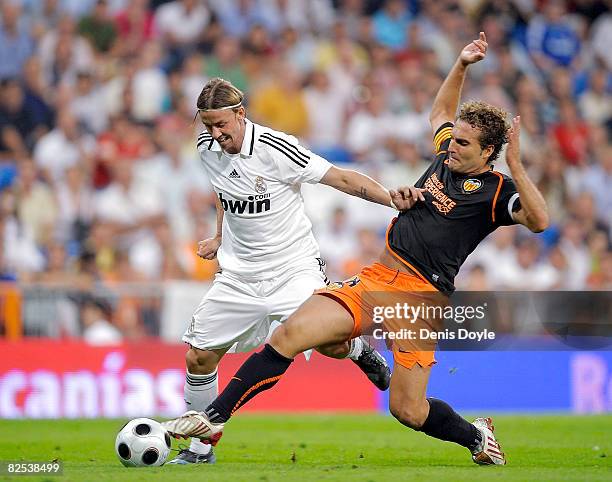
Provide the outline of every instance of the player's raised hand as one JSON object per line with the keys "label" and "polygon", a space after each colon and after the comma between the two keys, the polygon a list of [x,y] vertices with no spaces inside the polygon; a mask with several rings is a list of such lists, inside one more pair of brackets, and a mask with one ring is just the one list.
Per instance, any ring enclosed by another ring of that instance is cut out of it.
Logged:
{"label": "player's raised hand", "polygon": [[403,186],[405,187],[400,187],[396,190],[390,190],[391,199],[396,208],[400,211],[404,211],[410,209],[419,201],[426,201],[423,193],[427,190],[411,186]]}
{"label": "player's raised hand", "polygon": [[516,163],[520,162],[520,116],[517,116],[512,119],[511,126],[508,132],[508,144],[506,150],[506,161],[509,166]]}
{"label": "player's raised hand", "polygon": [[197,255],[204,259],[211,260],[215,258],[221,243],[221,238],[215,237],[199,241]]}
{"label": "player's raised hand", "polygon": [[460,59],[463,65],[469,65],[480,61],[485,58],[488,46],[484,32],[479,32],[479,39],[474,40],[463,49],[460,54]]}

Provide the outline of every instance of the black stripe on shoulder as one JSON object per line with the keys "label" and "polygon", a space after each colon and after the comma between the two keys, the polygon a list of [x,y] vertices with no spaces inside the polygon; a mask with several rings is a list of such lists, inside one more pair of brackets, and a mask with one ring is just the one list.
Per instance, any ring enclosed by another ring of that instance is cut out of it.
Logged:
{"label": "black stripe on shoulder", "polygon": [[209,151],[211,149],[214,142],[214,138],[211,137],[210,142],[208,146]]}
{"label": "black stripe on shoulder", "polygon": [[302,168],[307,167],[305,163],[297,158],[293,153],[291,153],[285,148],[262,136],[258,139],[263,143],[273,148],[282,153],[293,162]]}
{"label": "black stripe on shoulder", "polygon": [[266,132],[260,137],[264,137],[267,139],[274,141],[278,144],[286,147],[290,150],[294,152],[303,162],[308,163],[310,157],[304,153],[301,152],[296,145],[292,144],[284,139],[278,137]]}
{"label": "black stripe on shoulder", "polygon": [[197,143],[197,147],[199,148],[202,144],[211,140],[213,138],[212,137],[208,132],[204,131],[198,136]]}
{"label": "black stripe on shoulder", "polygon": [[255,126],[253,123],[252,126],[251,139],[249,155],[252,155],[253,153],[254,146],[255,132]]}

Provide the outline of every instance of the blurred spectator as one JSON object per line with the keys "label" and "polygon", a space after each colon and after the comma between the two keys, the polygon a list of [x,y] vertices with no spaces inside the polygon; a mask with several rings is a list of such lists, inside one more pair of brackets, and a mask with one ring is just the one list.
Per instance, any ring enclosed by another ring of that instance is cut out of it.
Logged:
{"label": "blurred spectator", "polygon": [[589,287],[592,289],[605,290],[612,291],[612,250],[608,250],[603,256],[600,262],[600,267],[598,271],[592,275],[592,276],[589,280]]}
{"label": "blurred spectator", "polygon": [[529,50],[537,66],[543,71],[550,69],[552,65],[570,66],[580,51],[580,40],[575,28],[569,21],[566,12],[565,2],[561,0],[549,0],[543,4],[542,13],[534,16],[531,20],[527,32],[527,38]]}
{"label": "blurred spectator", "polygon": [[17,202],[15,194],[10,190],[5,190],[0,193],[0,245],[2,249],[2,278],[7,279],[22,279],[30,273],[39,271],[44,268],[44,257],[36,245],[31,232],[24,228],[17,216]]}
{"label": "blurred spectator", "polygon": [[32,54],[34,50],[34,46],[33,39],[27,31],[26,26],[21,20],[23,20],[21,8],[17,2],[5,1],[1,3],[0,32],[0,80],[9,77],[18,77],[25,62]]}
{"label": "blurred spectator", "polygon": [[406,42],[406,34],[411,17],[407,9],[405,0],[386,0],[381,8],[373,17],[373,28],[374,38],[383,45],[395,50],[399,50],[405,46]]}
{"label": "blurred spectator", "polygon": [[167,61],[167,66],[169,70],[178,66],[186,55],[194,49],[211,19],[211,13],[203,0],[174,0],[159,6],[155,14],[155,25],[163,43],[167,46],[169,57]]}
{"label": "blurred spectator", "polygon": [[197,256],[198,242],[211,237],[210,223],[200,217],[196,217],[194,221],[195,225],[193,237],[179,246],[179,251],[177,255],[181,265],[188,274],[191,279],[195,281],[211,281],[219,270],[217,259],[211,260],[204,259]]}
{"label": "blurred spectator", "polygon": [[66,108],[57,113],[57,127],[40,138],[34,149],[34,158],[38,167],[42,170],[46,179],[53,182],[57,182],[63,178],[66,169],[78,164],[87,165],[93,152],[95,144],[92,137],[81,132],[74,115]]}
{"label": "blurred spectator", "polygon": [[374,262],[380,254],[380,247],[378,237],[374,230],[366,228],[362,228],[358,230],[356,238],[358,244],[357,249],[350,252],[350,256],[346,258],[341,268],[342,272],[341,279],[345,279],[359,272],[362,267],[367,266]]}
{"label": "blurred spectator", "polygon": [[94,212],[94,194],[91,187],[88,182],[89,171],[81,166],[72,166],[67,169],[64,178],[58,183],[56,191],[59,213],[56,228],[56,239],[66,242],[74,241],[80,245],[85,240]]}
{"label": "blurred spectator", "polygon": [[69,107],[72,113],[87,132],[95,135],[99,134],[107,128],[108,122],[108,115],[104,92],[101,87],[97,85],[93,73],[88,71],[82,71],[77,73],[76,84],[71,99]]}
{"label": "blurred spectator", "polygon": [[[482,266],[486,274],[487,282],[493,289],[499,289],[503,283],[502,277],[504,267],[509,264],[513,263],[516,258],[516,248],[515,244],[516,236],[516,227],[502,227],[493,232],[480,246],[477,250],[468,257],[465,264],[465,268],[469,270],[473,266]],[[462,287],[467,284],[466,278],[460,270],[457,280]]]}
{"label": "blurred spectator", "polygon": [[74,85],[78,71],[94,70],[94,58],[92,50],[88,42],[77,34],[74,19],[66,14],[61,19],[56,30],[50,30],[41,38],[38,48],[38,54],[41,60],[43,72],[48,85],[57,86],[63,83]]}
{"label": "blurred spectator", "polygon": [[119,115],[111,118],[109,129],[102,133],[98,138],[97,150],[93,175],[93,185],[97,188],[102,188],[108,185],[112,176],[111,171],[115,163],[121,159],[133,160],[145,157],[151,153],[151,140],[147,138],[145,130],[134,123],[125,115]]}
{"label": "blurred spectator", "polygon": [[78,33],[90,41],[92,46],[97,52],[106,53],[114,46],[117,35],[117,29],[108,9],[108,4],[107,0],[97,0],[91,15],[84,16],[78,23]]}
{"label": "blurred spectator", "polygon": [[163,220],[163,199],[159,190],[134,175],[132,162],[122,160],[113,165],[113,181],[95,196],[95,213],[98,220],[112,224],[114,232],[120,245],[129,246],[130,260],[135,269],[153,279],[159,274],[161,266],[160,249],[152,230]]}
{"label": "blurred spectator", "polygon": [[187,57],[183,63],[181,74],[179,77],[180,81],[181,93],[187,101],[195,105],[197,99],[202,89],[203,85],[207,82],[208,78],[204,74],[205,69],[204,67],[205,63],[204,58],[200,53],[193,53]]}
{"label": "blurred spectator", "polygon": [[31,159],[23,159],[19,165],[19,176],[16,183],[17,207],[19,222],[29,237],[41,247],[51,241],[58,213],[53,191],[48,185],[38,179],[37,167]]}
{"label": "blurred spectator", "polygon": [[277,34],[287,27],[293,28],[301,32],[314,31],[314,32],[323,33],[327,32],[333,22],[335,17],[330,0],[311,0],[307,2],[299,0],[259,0],[260,9],[265,19],[264,24],[273,34]]}
{"label": "blurred spectator", "polygon": [[134,55],[138,53],[145,44],[154,38],[154,15],[148,8],[149,0],[130,0],[127,4],[125,9],[120,11],[116,17],[116,23],[118,31],[118,36],[117,47],[120,53],[124,56]]}
{"label": "blurred spectator", "polygon": [[193,221],[188,208],[188,198],[192,192],[196,191],[202,194],[209,194],[213,191],[209,186],[210,182],[198,165],[195,156],[182,150],[181,139],[163,132],[157,140],[162,149],[152,157],[138,162],[134,167],[135,176],[145,184],[159,191],[164,201],[164,211],[174,236],[180,241],[191,237]]}
{"label": "blurred spectator", "polygon": [[132,80],[130,87],[132,94],[132,106],[131,113],[137,121],[151,122],[162,113],[164,99],[166,98],[168,90],[167,78],[160,66],[162,54],[162,49],[161,44],[154,42],[150,42],[144,48],[139,58],[137,67]]}
{"label": "blurred spectator", "polygon": [[308,133],[309,122],[305,96],[302,90],[302,78],[299,72],[286,63],[279,63],[274,68],[274,75],[268,83],[252,94],[250,108],[253,119],[260,123],[275,129],[297,136],[304,136]]}
{"label": "blurred spectator", "polygon": [[358,36],[362,22],[365,17],[365,13],[366,3],[371,3],[364,0],[340,0],[336,3],[338,4],[337,18],[344,23],[346,29],[348,34],[352,39],[356,39]]}
{"label": "blurred spectator", "polygon": [[612,77],[609,72],[603,69],[597,69],[592,74],[590,78],[589,89],[581,95],[579,102],[582,114],[587,121],[595,123],[604,123],[609,122],[612,118],[612,95],[611,93]]}
{"label": "blurred spectator", "polygon": [[560,223],[566,214],[566,204],[569,198],[569,190],[564,173],[565,166],[563,160],[556,150],[550,148],[543,159],[544,165],[541,166],[541,174],[538,186],[546,201],[551,222],[554,225]]}
{"label": "blurred spectator", "polygon": [[205,75],[209,78],[219,77],[229,81],[242,91],[247,91],[249,86],[249,79],[247,79],[240,63],[241,50],[239,40],[232,38],[221,38],[214,45],[213,55],[206,58],[205,67]]}
{"label": "blurred spectator", "polygon": [[351,116],[347,126],[346,144],[356,161],[363,162],[382,163],[388,161],[391,156],[386,144],[390,129],[394,124],[392,115],[386,109],[386,92],[378,87],[362,86],[364,101],[361,109]]}
{"label": "blurred spectator", "polygon": [[61,19],[64,15],[64,9],[60,0],[35,0],[24,2],[24,6],[27,10],[27,14],[30,20],[31,33],[37,42],[47,31],[56,29],[59,24]]}
{"label": "blurred spectator", "polygon": [[268,20],[257,0],[213,0],[209,2],[218,17],[224,32],[229,36],[240,38],[245,36],[254,27],[260,25],[270,30],[275,26],[267,24]]}
{"label": "blurred spectator", "polygon": [[417,148],[416,144],[408,141],[399,140],[390,144],[390,147],[394,155],[393,162],[386,166],[380,172],[378,176],[383,184],[387,186],[413,186],[423,174],[429,165],[430,161],[422,158]]}
{"label": "blurred spectator", "polygon": [[562,236],[559,245],[568,262],[568,289],[579,289],[584,286],[590,270],[590,260],[588,250],[585,244],[587,232],[578,219],[570,219],[564,223],[562,230]]}
{"label": "blurred spectator", "polygon": [[120,344],[123,338],[120,331],[111,323],[112,311],[108,303],[101,300],[96,300],[92,299],[84,302],[81,312],[81,318],[83,326],[83,338],[85,342],[91,345],[111,345]]}
{"label": "blurred spectator", "polygon": [[339,206],[334,209],[329,221],[318,229],[315,233],[321,249],[321,256],[327,262],[326,272],[329,279],[333,281],[343,279],[345,272],[345,265],[349,258],[355,251],[357,247],[356,231],[350,222],[345,209]]}
{"label": "blurred spectator", "polygon": [[609,0],[608,2],[608,12],[601,15],[595,22],[592,27],[591,32],[592,46],[598,60],[600,60],[608,71],[612,71],[612,49],[610,49],[610,45],[612,45],[612,13],[610,10]]}
{"label": "blurred spectator", "polygon": [[488,280],[487,273],[485,269],[482,265],[476,264],[469,269],[464,281],[461,286],[461,289],[467,291],[488,291],[492,288]]}
{"label": "blurred spectator", "polygon": [[321,70],[315,70],[311,75],[308,86],[304,90],[304,98],[309,126],[308,133],[304,136],[313,149],[325,151],[343,149],[341,141],[344,136],[343,126],[347,108],[347,95],[332,84],[327,73]]}
{"label": "blurred spectator", "polygon": [[16,78],[8,78],[0,81],[0,158],[7,158],[13,160],[25,157],[37,141],[48,129],[45,118],[37,113],[36,102],[33,98],[27,97],[22,86]]}
{"label": "blurred spectator", "polygon": [[592,198],[596,200],[595,205],[599,218],[608,228],[612,235],[612,189],[609,188],[612,186],[612,145],[609,143],[597,146],[594,150],[595,158],[595,163],[583,171],[581,179],[579,180],[578,189],[591,193]]}
{"label": "blurred spectator", "polygon": [[562,287],[562,279],[559,272],[545,259],[541,259],[541,247],[540,243],[536,238],[528,237],[519,242],[516,253],[516,256],[511,259],[507,259],[505,263],[498,262],[496,269],[499,281],[499,287],[503,289],[519,291],[524,290],[547,290]]}
{"label": "blurred spectator", "polygon": [[579,118],[576,107],[571,101],[565,100],[560,103],[559,122],[552,126],[551,134],[554,140],[558,145],[563,158],[571,165],[584,165],[587,159],[589,132],[589,128],[588,124]]}
{"label": "blurred spectator", "polygon": [[54,93],[45,81],[39,57],[33,56],[26,61],[23,68],[23,87],[29,107],[42,124],[46,125],[46,130],[50,130],[53,127],[55,119]]}

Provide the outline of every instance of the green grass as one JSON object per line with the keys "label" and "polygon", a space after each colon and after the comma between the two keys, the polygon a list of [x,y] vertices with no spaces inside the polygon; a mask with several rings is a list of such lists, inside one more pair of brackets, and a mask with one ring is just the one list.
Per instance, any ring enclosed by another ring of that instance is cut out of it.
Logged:
{"label": "green grass", "polygon": [[156,468],[124,468],[116,458],[113,447],[115,435],[125,420],[19,421],[0,420],[0,460],[35,460],[46,461],[57,458],[64,462],[64,475],[55,477],[0,477],[1,480],[95,481],[224,481],[370,481],[393,482],[407,480],[434,482],[445,480],[456,482],[482,480],[509,481],[612,481],[612,416],[495,416],[496,432],[509,461],[506,467],[480,467],[472,463],[466,450],[453,444],[441,442],[403,427],[392,418],[374,415],[296,415],[258,416],[246,414],[234,417],[216,450],[218,461],[215,466],[167,466]]}

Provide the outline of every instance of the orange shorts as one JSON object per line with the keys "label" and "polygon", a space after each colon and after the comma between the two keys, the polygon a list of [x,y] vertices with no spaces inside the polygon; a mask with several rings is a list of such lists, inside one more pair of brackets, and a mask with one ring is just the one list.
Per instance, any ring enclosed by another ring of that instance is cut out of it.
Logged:
{"label": "orange shorts", "polygon": [[435,329],[427,318],[410,318],[400,315],[381,316],[385,308],[392,309],[397,305],[428,306],[441,303],[442,299],[447,300],[433,285],[418,276],[393,269],[379,263],[363,268],[359,274],[343,282],[333,283],[326,288],[315,291],[315,294],[330,297],[344,306],[353,317],[354,327],[351,338],[366,334],[374,335],[376,339],[382,337],[393,351],[395,362],[407,368],[411,368],[417,363],[424,368],[435,364],[434,352],[436,344],[435,340],[411,339],[406,333],[410,331],[418,334],[422,328],[427,331]]}

